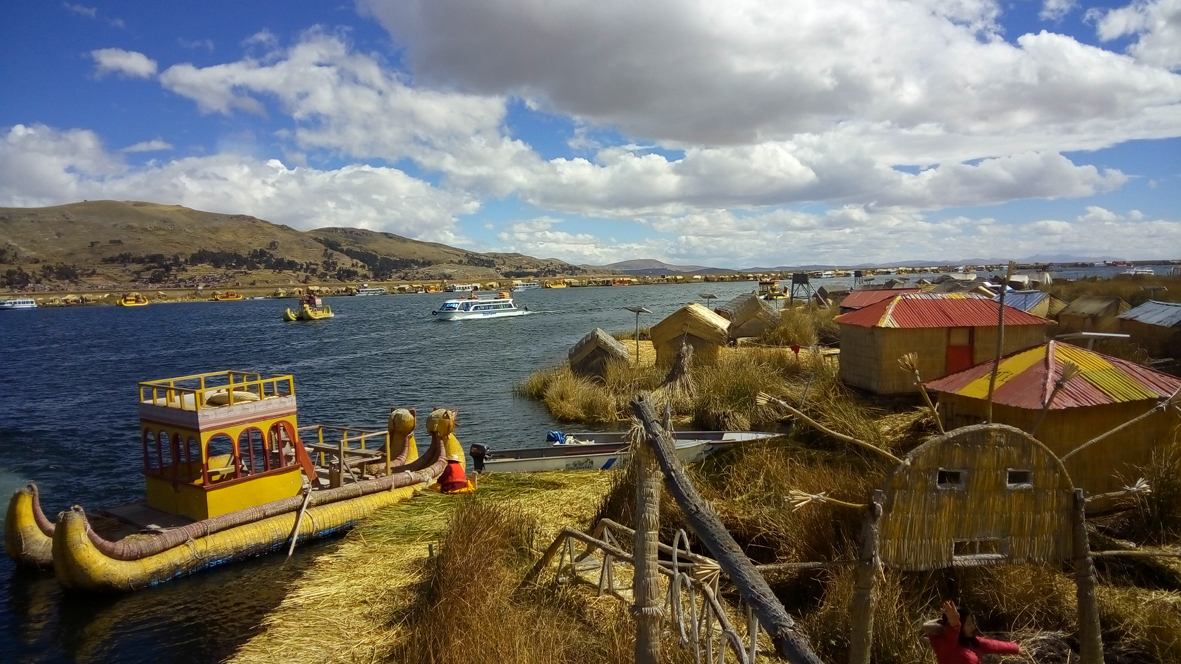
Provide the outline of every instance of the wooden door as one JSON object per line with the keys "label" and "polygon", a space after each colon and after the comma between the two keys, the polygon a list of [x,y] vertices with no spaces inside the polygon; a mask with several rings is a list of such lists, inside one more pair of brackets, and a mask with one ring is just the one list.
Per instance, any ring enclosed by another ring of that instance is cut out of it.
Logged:
{"label": "wooden door", "polygon": [[971,367],[974,363],[973,340],[973,329],[968,327],[962,328],[949,328],[948,333],[948,338],[945,369],[945,375],[953,374]]}

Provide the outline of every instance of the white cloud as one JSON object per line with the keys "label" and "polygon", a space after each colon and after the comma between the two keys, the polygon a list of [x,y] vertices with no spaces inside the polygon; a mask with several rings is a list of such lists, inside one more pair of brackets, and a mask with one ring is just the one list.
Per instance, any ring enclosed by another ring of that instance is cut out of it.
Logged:
{"label": "white cloud", "polygon": [[269,48],[275,48],[278,44],[278,39],[269,29],[264,29],[247,38],[242,43],[246,46],[258,45]]}
{"label": "white cloud", "polygon": [[91,18],[96,18],[97,12],[97,7],[90,7],[79,4],[73,4],[63,1],[62,6],[73,13]]}
{"label": "white cloud", "polygon": [[1102,41],[1109,41],[1126,36],[1136,36],[1138,40],[1127,48],[1129,53],[1144,62],[1166,68],[1175,69],[1181,66],[1181,0],[1137,0],[1126,6],[1106,11],[1094,9],[1088,11],[1087,18],[1097,21],[1097,34]]}
{"label": "white cloud", "polygon": [[1059,21],[1077,6],[1077,0],[1043,0],[1043,4],[1039,16],[1042,20],[1055,21]]}
{"label": "white cloud", "polygon": [[183,38],[178,38],[178,43],[182,46],[189,49],[204,49],[212,53],[215,49],[215,45],[212,39],[196,40],[191,40]]}
{"label": "white cloud", "polygon": [[124,148],[121,151],[125,153],[132,153],[158,151],[172,150],[173,146],[167,142],[157,138],[149,141],[140,142]]}
{"label": "white cloud", "polygon": [[[927,127],[946,146],[1004,137],[1012,133],[1043,134],[1060,141],[1048,149],[1066,151],[1079,139],[1112,141],[1154,122],[1155,109],[1166,107],[1174,118],[1180,117],[1181,78],[1165,70],[1049,33],[1021,35],[1015,45],[996,36],[997,3],[986,0],[911,2],[896,0],[806,0],[780,4],[756,1],[660,0],[642,3],[614,0],[591,3],[563,0],[540,4],[527,0],[474,3],[458,0],[360,0],[360,7],[376,16],[405,47],[417,79],[493,95],[517,94],[543,107],[601,126],[616,126],[629,135],[659,140],[668,145],[748,144],[835,131],[851,119],[888,128],[898,144],[905,132]],[[1181,120],[1173,120],[1168,131],[1181,134]]]}
{"label": "white cloud", "polygon": [[157,62],[140,53],[116,48],[108,48],[91,51],[91,55],[96,63],[96,76],[101,77],[109,73],[117,73],[136,78],[150,78],[156,75],[157,69]]}
{"label": "white cloud", "polygon": [[301,229],[329,226],[361,227],[447,243],[466,242],[456,229],[455,217],[476,212],[479,204],[460,193],[441,191],[396,169],[353,165],[334,170],[289,168],[277,160],[262,160],[230,154],[183,158],[134,170],[104,150],[95,133],[83,130],[58,131],[48,127],[16,125],[0,141],[0,206],[31,207],[60,204],[86,199],[149,200],[179,204],[198,209],[248,214]]}

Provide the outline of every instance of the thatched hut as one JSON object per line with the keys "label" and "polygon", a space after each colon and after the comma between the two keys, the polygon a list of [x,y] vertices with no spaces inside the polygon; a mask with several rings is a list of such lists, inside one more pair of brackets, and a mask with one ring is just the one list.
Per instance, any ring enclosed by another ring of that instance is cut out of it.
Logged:
{"label": "thatched hut", "polygon": [[1001,562],[1019,563],[1069,560],[1073,556],[1072,517],[1074,486],[1062,463],[1046,446],[1020,430],[1007,427],[978,426],[959,429],[929,441],[909,453],[884,482],[879,552],[883,564],[898,570],[923,571],[953,566]]}
{"label": "thatched hut", "polygon": [[[1034,290],[1007,292],[1005,299],[1005,304],[1040,317],[1047,318],[1057,316],[1068,304],[1044,291]],[[996,295],[993,299],[999,302],[1000,296]]]}
{"label": "thatched hut", "polygon": [[[938,294],[908,293],[834,318],[840,326],[840,355],[839,376],[846,384],[880,394],[901,394],[919,392],[912,375],[899,369],[897,362],[902,355],[913,352],[918,354],[917,364],[922,376],[932,378],[942,377],[991,359],[995,355],[999,303],[974,294]],[[1050,321],[1006,306],[1005,319],[1004,352],[1013,352],[1043,343]]]}
{"label": "thatched hut", "polygon": [[757,337],[779,325],[781,318],[780,312],[773,306],[753,292],[738,296],[716,308],[715,312],[729,321],[728,334],[731,340],[743,337]]}
{"label": "thatched hut", "polygon": [[1064,329],[1084,331],[1107,332],[1117,332],[1119,327],[1119,315],[1127,312],[1130,308],[1130,304],[1115,296],[1082,296],[1073,301],[1059,313],[1058,320]]}
{"label": "thatched hut", "polygon": [[[1155,408],[1159,401],[1181,388],[1181,379],[1140,365],[1061,342],[1051,341],[1002,358],[994,388],[993,420],[1034,434],[1059,457],[1065,456],[1076,447]],[[1065,466],[1075,484],[1092,495],[1114,491],[1141,476],[1138,468],[1150,463],[1153,452],[1175,444],[1181,420],[1175,412],[1160,411],[1066,459]],[[988,386],[994,362],[990,362],[926,383],[927,389],[939,394],[938,406],[943,421],[950,427],[981,423],[986,418]],[[1062,373],[1064,362],[1072,362],[1081,370],[1060,389],[1039,427],[1042,410]]]}
{"label": "thatched hut", "polygon": [[568,361],[572,372],[577,375],[602,377],[606,375],[607,365],[613,361],[627,362],[629,358],[629,352],[626,346],[600,328],[595,328],[576,343],[568,352]]}
{"label": "thatched hut", "polygon": [[709,364],[717,361],[721,350],[728,342],[729,320],[697,303],[691,303],[675,312],[650,328],[650,335],[656,351],[656,360],[658,365],[668,366],[672,364],[681,345],[682,337],[693,347],[695,360]]}

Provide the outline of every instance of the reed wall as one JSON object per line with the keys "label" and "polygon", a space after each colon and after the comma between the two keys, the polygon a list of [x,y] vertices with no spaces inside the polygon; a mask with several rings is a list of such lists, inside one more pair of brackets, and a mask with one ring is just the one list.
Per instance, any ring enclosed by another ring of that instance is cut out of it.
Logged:
{"label": "reed wall", "polygon": [[[1147,466],[1151,460],[1153,452],[1177,443],[1181,417],[1162,411],[1088,448],[1065,462],[1065,466],[1075,486],[1082,487],[1088,496],[1119,490],[1143,475],[1139,468]],[[1051,410],[1037,432],[1037,438],[1060,458],[1083,443],[1141,415],[1155,406],[1155,401],[1144,401]],[[939,398],[941,415],[950,428],[983,422],[986,415],[986,401],[954,394],[941,394]],[[995,404],[993,413],[994,421],[1030,432],[1040,415],[1040,411]]]}
{"label": "reed wall", "polygon": [[[1071,522],[1073,487],[1069,476],[1054,455],[1043,445],[1022,432],[1006,427],[974,426],[953,431],[914,449],[887,479],[883,487],[885,501],[881,527],[880,552],[883,564],[902,570],[922,571],[973,562],[980,553],[999,555],[1008,563],[1066,560],[1072,555]],[[940,484],[940,471],[961,472],[962,486]],[[1011,486],[1011,470],[1028,471],[1030,482]]]}

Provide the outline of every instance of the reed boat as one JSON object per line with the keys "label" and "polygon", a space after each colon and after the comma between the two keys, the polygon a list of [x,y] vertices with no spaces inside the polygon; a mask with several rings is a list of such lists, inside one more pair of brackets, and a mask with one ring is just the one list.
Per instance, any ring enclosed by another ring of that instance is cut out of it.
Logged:
{"label": "reed boat", "polygon": [[[525,472],[559,470],[608,470],[619,466],[626,460],[630,443],[627,432],[606,432],[565,434],[554,431],[547,435],[548,446],[496,451],[485,445],[475,443],[469,450],[476,472]],[[750,431],[679,431],[674,433],[676,454],[685,463],[691,463],[736,444],[772,438],[782,434]]]}
{"label": "reed boat", "polygon": [[116,301],[116,305],[126,307],[141,306],[145,306],[149,304],[149,300],[138,292],[126,294]]}
{"label": "reed boat", "polygon": [[454,435],[456,411],[437,409],[426,419],[431,445],[420,457],[414,437],[415,410],[391,409],[387,431],[318,425],[298,426],[293,376],[225,371],[139,383],[139,405],[145,498],[90,512],[76,506],[51,521],[43,512],[35,483],[18,490],[9,502],[4,535],[6,552],[18,565],[52,569],[63,588],[94,591],[125,591],[147,587],[215,566],[344,530],[381,507],[404,500],[437,479],[452,454],[463,461],[463,449]]}
{"label": "reed boat", "polygon": [[333,318],[334,314],[330,306],[322,305],[322,301],[318,296],[310,295],[300,299],[300,308],[294,312],[290,307],[284,311],[283,318],[284,322],[323,320]]}
{"label": "reed boat", "polygon": [[781,285],[779,281],[759,281],[758,295],[763,299],[769,301],[787,299],[789,295],[786,290]]}
{"label": "reed boat", "polygon": [[217,301],[236,301],[244,299],[243,295],[234,291],[228,291],[223,293],[218,292],[213,295],[212,300]]}

